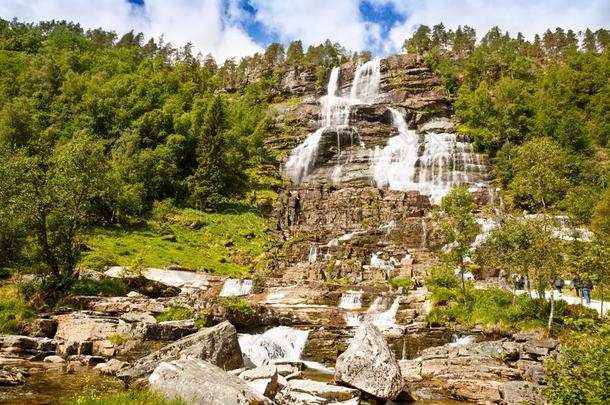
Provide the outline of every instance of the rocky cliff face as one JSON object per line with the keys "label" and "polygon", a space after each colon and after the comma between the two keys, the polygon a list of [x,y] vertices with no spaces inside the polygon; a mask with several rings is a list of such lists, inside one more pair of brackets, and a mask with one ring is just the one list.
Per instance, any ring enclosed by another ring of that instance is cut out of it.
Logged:
{"label": "rocky cliff face", "polygon": [[270,144],[278,152],[282,172],[292,183],[282,192],[277,224],[287,241],[281,253],[280,268],[285,277],[323,280],[342,279],[365,284],[402,276],[421,276],[434,261],[428,250],[438,247],[438,229],[429,216],[432,207],[457,183],[469,183],[481,202],[485,202],[488,191],[488,158],[475,153],[469,140],[456,133],[451,101],[441,81],[417,56],[397,55],[362,65],[350,63],[334,69],[330,76],[326,95],[319,96],[311,74],[289,72],[285,87],[301,98],[274,107],[272,113],[277,122],[278,136]]}

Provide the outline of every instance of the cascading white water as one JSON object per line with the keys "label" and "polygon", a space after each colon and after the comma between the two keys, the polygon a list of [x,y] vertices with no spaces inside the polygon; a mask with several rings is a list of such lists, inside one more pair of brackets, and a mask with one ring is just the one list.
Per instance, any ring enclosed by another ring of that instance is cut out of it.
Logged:
{"label": "cascading white water", "polygon": [[346,321],[346,326],[351,327],[358,327],[361,323],[361,316],[359,313],[355,312],[348,312],[344,314],[345,323]]}
{"label": "cascading white water", "polygon": [[334,247],[338,246],[341,242],[347,241],[351,239],[355,236],[364,233],[361,231],[357,231],[355,232],[351,232],[340,236],[331,240],[327,243],[327,247]]}
{"label": "cascading white water", "polygon": [[378,94],[380,77],[380,59],[375,59],[358,66],[355,73],[349,97],[344,97],[339,94],[340,67],[336,67],[332,69],[327,87],[327,94],[320,98],[321,112],[321,127],[313,133],[309,134],[303,143],[293,149],[283,171],[295,183],[301,183],[314,169],[318,152],[320,140],[324,132],[329,129],[334,129],[337,134],[337,147],[339,151],[338,162],[332,176],[334,182],[339,182],[343,165],[348,162],[351,157],[347,156],[347,162],[339,163],[342,159],[341,148],[341,134],[349,131],[351,144],[353,141],[353,132],[349,127],[350,108],[352,105],[372,102]]}
{"label": "cascading white water", "polygon": [[463,346],[471,344],[476,342],[476,337],[472,335],[467,335],[459,337],[458,335],[454,335],[452,338],[452,342],[448,344],[451,346]]}
{"label": "cascading white water", "polygon": [[246,280],[232,279],[230,278],[225,280],[219,296],[224,297],[241,296],[248,295],[251,293],[253,286],[253,280]]}
{"label": "cascading white water", "polygon": [[484,218],[475,218],[476,222],[479,224],[481,231],[476,237],[474,242],[473,242],[470,249],[474,249],[484,243],[488,239],[490,235],[493,230],[499,228],[500,224],[492,219]]}
{"label": "cascading white water", "polygon": [[339,308],[348,309],[357,309],[361,308],[362,304],[362,299],[363,291],[347,291],[342,294],[339,305]]}
{"label": "cascading white water", "polygon": [[383,297],[377,297],[367,312],[365,319],[371,322],[380,329],[388,329],[392,327],[396,324],[396,317],[400,304],[400,297],[396,297],[389,308],[386,309]]}
{"label": "cascading white water", "polygon": [[314,263],[317,261],[318,249],[317,247],[311,247],[309,252],[308,259],[309,263]]}
{"label": "cascading white water", "polygon": [[301,330],[284,326],[279,326],[268,330],[261,334],[240,334],[238,338],[239,343],[242,353],[253,363],[258,366],[262,366],[269,361],[296,361],[300,360],[304,348],[309,334],[308,330]]}
{"label": "cascading white water", "polygon": [[352,104],[363,103],[372,103],[379,92],[380,74],[380,59],[374,59],[361,65],[359,65],[355,73],[353,82],[350,93],[350,99]]}
{"label": "cascading white water", "polygon": [[[480,160],[480,156],[475,154],[470,143],[458,140],[457,135],[445,133],[441,134],[431,133],[424,134],[423,146],[415,130],[409,130],[402,114],[395,110],[390,108],[394,123],[400,134],[391,138],[383,149],[375,148],[372,170],[372,177],[378,187],[387,187],[393,190],[405,191],[413,190],[429,196],[433,204],[437,204],[451,189],[455,184],[472,182],[475,174],[484,170],[485,166]],[[423,153],[419,157],[419,149],[423,149]]]}

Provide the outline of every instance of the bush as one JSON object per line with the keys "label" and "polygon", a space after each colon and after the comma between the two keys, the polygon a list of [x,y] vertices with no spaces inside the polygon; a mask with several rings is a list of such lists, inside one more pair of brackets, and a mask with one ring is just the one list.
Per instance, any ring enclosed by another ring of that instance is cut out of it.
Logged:
{"label": "bush", "polygon": [[546,364],[548,376],[548,385],[546,391],[547,400],[549,404],[610,404],[610,398],[610,345],[610,335],[592,337],[578,336],[578,339],[563,345],[559,358],[555,360],[549,360]]}
{"label": "bush", "polygon": [[426,284],[430,290],[434,289],[436,287],[442,287],[450,289],[453,288],[460,287],[461,284],[460,281],[449,268],[445,267],[436,267],[432,269],[430,276],[426,278]]}
{"label": "bush", "polygon": [[255,311],[251,305],[247,300],[238,298],[230,297],[223,297],[219,299],[218,303],[230,312],[234,314],[243,316],[247,318],[251,317],[255,315]]}
{"label": "bush", "polygon": [[167,321],[171,321],[191,319],[195,318],[195,312],[193,309],[185,307],[172,305],[168,310],[162,313],[155,316],[158,322]]}

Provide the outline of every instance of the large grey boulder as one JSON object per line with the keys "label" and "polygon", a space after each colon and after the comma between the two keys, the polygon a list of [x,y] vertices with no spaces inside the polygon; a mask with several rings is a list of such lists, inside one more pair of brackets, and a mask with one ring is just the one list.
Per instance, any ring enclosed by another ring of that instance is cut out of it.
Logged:
{"label": "large grey boulder", "polygon": [[360,326],[347,350],[337,358],[335,369],[335,381],[354,387],[373,396],[384,399],[395,399],[403,389],[404,383],[399,365],[393,353],[387,344],[382,333],[371,323],[367,322]]}
{"label": "large grey boulder", "polygon": [[356,389],[340,386],[328,384],[322,382],[306,380],[291,380],[285,388],[280,392],[276,398],[277,403],[283,405],[324,405],[328,404],[339,405],[352,405],[360,403],[360,392]]}
{"label": "large grey boulder", "polygon": [[118,372],[116,377],[129,381],[148,377],[159,363],[184,358],[191,358],[205,360],[225,370],[229,370],[243,367],[242,353],[238,343],[237,332],[234,326],[226,321],[213,327],[207,328],[176,341],[140,359],[131,368]]}
{"label": "large grey boulder", "polygon": [[30,360],[41,360],[45,357],[56,354],[57,344],[55,340],[47,338],[41,338],[17,335],[0,335],[0,355],[4,357],[15,357],[24,358]]}
{"label": "large grey boulder", "polygon": [[271,404],[272,402],[259,393],[250,388],[245,382],[214,365],[202,360],[194,359],[182,359],[169,362],[163,362],[157,366],[149,378],[149,382],[151,390],[160,394],[169,399],[179,398],[189,403],[211,405],[247,405]]}

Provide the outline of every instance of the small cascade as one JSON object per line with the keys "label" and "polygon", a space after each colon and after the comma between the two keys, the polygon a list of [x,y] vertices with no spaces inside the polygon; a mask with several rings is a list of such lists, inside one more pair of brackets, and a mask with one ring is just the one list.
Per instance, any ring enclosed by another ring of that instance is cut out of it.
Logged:
{"label": "small cascade", "polygon": [[351,161],[351,154],[347,154],[346,158],[342,158],[341,145],[342,135],[349,135],[350,145],[353,145],[355,131],[349,127],[350,110],[352,105],[372,102],[378,94],[380,77],[380,59],[374,59],[358,66],[350,92],[349,97],[345,97],[339,94],[340,66],[332,69],[327,87],[327,94],[320,98],[321,112],[320,128],[307,136],[304,142],[291,151],[290,155],[283,171],[295,183],[300,183],[312,172],[315,166],[321,137],[326,130],[332,129],[336,132],[338,153],[337,162],[331,179],[335,183],[340,182],[343,166]]}
{"label": "small cascade", "polygon": [[383,297],[377,297],[367,312],[366,316],[366,320],[371,322],[380,329],[388,329],[392,327],[396,324],[396,317],[400,304],[400,297],[396,297],[388,309],[386,309]]}
{"label": "small cascade", "polygon": [[365,232],[359,231],[355,231],[357,232],[353,232],[347,233],[331,240],[327,243],[327,247],[334,247],[339,246],[340,242],[348,241],[357,235]]}
{"label": "small cascade", "polygon": [[463,336],[453,335],[451,344],[450,342],[449,345],[452,346],[463,346],[471,344],[476,342],[476,337],[472,335],[467,335]]}
{"label": "small cascade", "polygon": [[239,344],[243,354],[246,357],[256,365],[261,366],[265,364],[269,361],[296,361],[300,360],[304,348],[309,334],[308,330],[301,330],[284,326],[279,326],[268,330],[261,334],[240,334],[238,338]]}
{"label": "small cascade", "polygon": [[493,220],[488,218],[476,218],[476,222],[479,224],[481,231],[476,237],[474,242],[471,245],[471,249],[475,249],[482,244],[488,239],[490,235],[493,230],[499,228],[499,223]]}
{"label": "small cascade", "polygon": [[229,297],[242,296],[251,294],[253,287],[253,280],[248,280],[232,279],[230,278],[225,280],[221,291],[219,295],[221,297]]}
{"label": "small cascade", "polygon": [[309,263],[315,263],[317,260],[318,252],[318,248],[316,245],[315,247],[311,247],[309,252],[308,259]]}
{"label": "small cascade", "polygon": [[426,221],[424,217],[422,217],[421,220],[422,234],[422,238],[420,247],[423,249],[424,247],[425,249],[427,245],[428,233],[428,226]]}
{"label": "small cascade", "polygon": [[356,327],[360,326],[361,322],[361,316],[359,313],[355,312],[348,312],[344,314],[346,325],[346,326],[351,327]]}
{"label": "small cascade", "polygon": [[342,294],[339,305],[339,308],[352,310],[355,309],[360,309],[362,305],[362,299],[363,291],[347,291]]}

